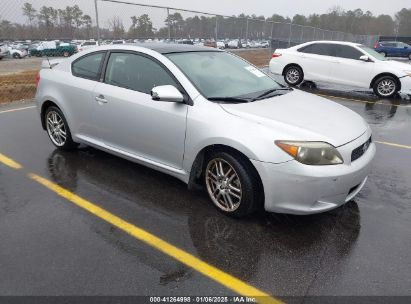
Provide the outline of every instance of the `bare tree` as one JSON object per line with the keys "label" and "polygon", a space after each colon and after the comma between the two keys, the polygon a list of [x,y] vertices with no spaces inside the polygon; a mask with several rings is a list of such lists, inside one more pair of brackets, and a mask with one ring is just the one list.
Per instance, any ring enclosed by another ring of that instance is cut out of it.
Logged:
{"label": "bare tree", "polygon": [[123,38],[124,32],[125,32],[123,24],[119,16],[113,16],[108,22],[109,27],[113,34],[113,38],[117,39],[122,38]]}

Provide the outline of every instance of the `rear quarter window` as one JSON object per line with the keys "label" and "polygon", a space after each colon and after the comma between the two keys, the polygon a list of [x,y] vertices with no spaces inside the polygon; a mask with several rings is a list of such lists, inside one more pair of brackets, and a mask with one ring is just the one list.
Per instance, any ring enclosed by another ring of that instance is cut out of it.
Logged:
{"label": "rear quarter window", "polygon": [[315,43],[298,49],[298,52],[302,52],[303,53],[319,55],[330,56],[335,56],[335,49],[334,45],[325,43]]}
{"label": "rear quarter window", "polygon": [[72,63],[72,74],[77,77],[89,79],[94,80],[98,80],[100,76],[101,70],[101,66],[106,52],[99,52],[95,53],[88,54],[76,60]]}

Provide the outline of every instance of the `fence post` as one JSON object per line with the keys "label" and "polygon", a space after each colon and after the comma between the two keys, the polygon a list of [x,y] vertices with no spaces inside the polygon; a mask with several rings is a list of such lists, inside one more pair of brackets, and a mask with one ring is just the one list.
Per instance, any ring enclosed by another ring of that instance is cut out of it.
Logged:
{"label": "fence post", "polygon": [[97,33],[97,40],[99,46],[100,44],[100,33],[99,22],[98,9],[97,0],[94,0],[95,8],[96,23]]}
{"label": "fence post", "polygon": [[313,40],[316,40],[316,27],[312,27],[314,28],[314,31]]}
{"label": "fence post", "polygon": [[168,23],[167,21],[168,27],[168,39],[171,39],[171,32],[170,23],[170,19],[169,8],[167,8],[167,17]]}
{"label": "fence post", "polygon": [[304,27],[305,26],[301,26],[301,32],[300,43],[304,42],[303,41]]}
{"label": "fence post", "polygon": [[217,43],[218,37],[218,15],[216,15],[215,31],[215,40]]}
{"label": "fence post", "polygon": [[292,22],[290,23],[289,32],[289,36],[288,47],[292,46],[291,45],[291,41],[292,31]]}
{"label": "fence post", "polygon": [[272,41],[273,37],[273,33],[274,25],[274,21],[272,21],[271,34],[270,38]]}
{"label": "fence post", "polygon": [[246,23],[246,44],[248,40],[248,34],[249,24],[249,20],[247,16]]}

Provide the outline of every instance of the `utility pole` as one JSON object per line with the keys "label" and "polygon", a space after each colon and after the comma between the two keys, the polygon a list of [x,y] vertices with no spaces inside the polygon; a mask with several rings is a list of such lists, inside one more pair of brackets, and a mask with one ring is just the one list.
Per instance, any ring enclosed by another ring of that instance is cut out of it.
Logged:
{"label": "utility pole", "polygon": [[167,8],[167,17],[168,23],[167,21],[168,27],[168,39],[172,38],[171,37],[171,30],[170,26],[171,27],[170,23],[170,19],[169,8]]}
{"label": "utility pole", "polygon": [[99,46],[100,44],[100,32],[99,23],[98,8],[97,1],[99,0],[94,0],[95,8],[96,23],[97,31],[97,40]]}

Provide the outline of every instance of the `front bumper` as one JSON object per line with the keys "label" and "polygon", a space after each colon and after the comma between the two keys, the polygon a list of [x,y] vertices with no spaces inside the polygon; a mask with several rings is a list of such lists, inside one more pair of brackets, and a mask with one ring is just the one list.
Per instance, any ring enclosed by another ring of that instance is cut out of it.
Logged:
{"label": "front bumper", "polygon": [[294,160],[279,164],[267,163],[251,160],[260,175],[264,187],[265,201],[265,209],[271,212],[295,214],[310,214],[324,212],[340,206],[354,198],[360,191],[366,182],[370,169],[371,163],[376,151],[375,144],[372,142],[367,151],[359,158],[351,163],[351,151],[366,142],[371,135],[369,130],[359,138],[345,145],[338,148],[344,159],[344,164],[339,165],[321,166],[311,166],[302,164]]}
{"label": "front bumper", "polygon": [[407,76],[400,78],[401,86],[401,90],[400,92],[404,94],[411,95],[411,76]]}

